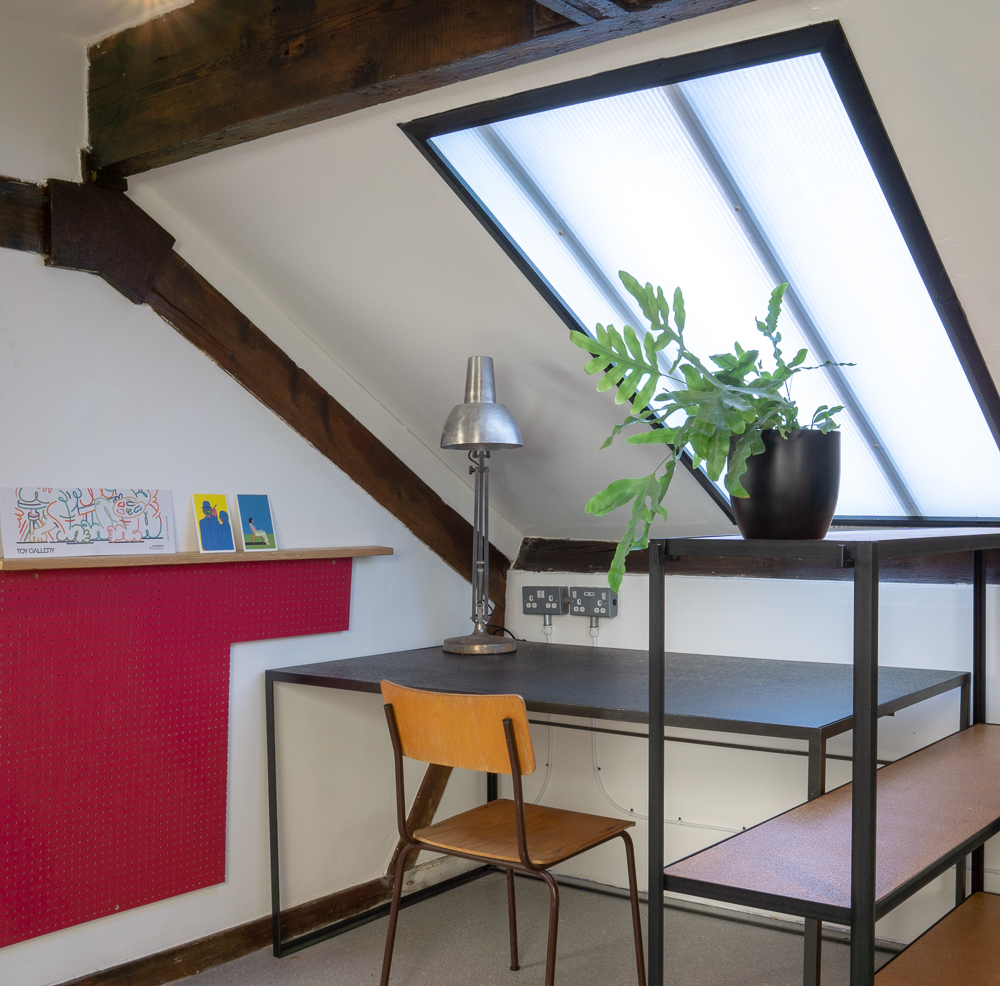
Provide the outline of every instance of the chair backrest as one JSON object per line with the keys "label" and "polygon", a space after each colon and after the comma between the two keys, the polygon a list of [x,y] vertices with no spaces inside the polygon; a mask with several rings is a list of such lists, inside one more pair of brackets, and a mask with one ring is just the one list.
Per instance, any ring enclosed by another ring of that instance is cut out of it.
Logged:
{"label": "chair backrest", "polygon": [[384,703],[392,706],[403,756],[424,762],[485,772],[511,774],[510,760],[502,720],[511,718],[522,775],[535,771],[535,759],[523,697],[516,695],[476,695],[443,693],[413,689],[383,680],[381,686]]}

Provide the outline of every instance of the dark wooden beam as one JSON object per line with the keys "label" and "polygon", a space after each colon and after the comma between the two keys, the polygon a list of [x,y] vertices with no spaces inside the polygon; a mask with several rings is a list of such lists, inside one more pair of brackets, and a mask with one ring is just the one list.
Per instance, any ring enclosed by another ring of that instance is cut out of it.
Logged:
{"label": "dark wooden beam", "polygon": [[[299,366],[180,256],[172,251],[157,277],[147,303],[165,320],[336,465],[462,576],[470,578],[473,527]],[[493,621],[501,626],[509,560],[491,543],[490,548],[490,597],[497,605]]]}
{"label": "dark wooden beam", "polygon": [[46,186],[0,177],[0,247],[41,254],[46,252],[45,238],[47,209],[47,191]]}
{"label": "dark wooden beam", "polygon": [[612,0],[538,0],[539,4],[579,25],[588,25],[598,20],[622,16],[627,13],[625,8]]}
{"label": "dark wooden beam", "polygon": [[602,18],[620,17],[634,9],[639,9],[629,5],[628,0],[594,0],[573,0],[573,2],[586,6],[597,12]]}
{"label": "dark wooden beam", "polygon": [[[688,576],[762,578],[834,581],[848,581],[853,579],[852,569],[839,568],[831,561],[821,563],[796,559],[766,559],[697,557],[667,562],[667,574]],[[616,546],[614,541],[524,538],[512,569],[531,572],[564,572],[570,574],[603,574],[608,571]],[[947,584],[972,584],[972,560],[968,552],[919,558],[893,559],[882,564],[880,571],[882,581],[901,583]],[[648,574],[648,551],[631,551],[626,563],[626,572],[633,574]],[[989,584],[1000,584],[1000,552],[987,552],[987,576]]]}
{"label": "dark wooden beam", "polygon": [[601,18],[591,9],[585,8],[567,0],[539,0],[540,5],[557,14],[576,25],[589,25]]}
{"label": "dark wooden beam", "polygon": [[533,32],[536,37],[549,33],[565,30],[574,26],[573,22],[536,1],[534,5],[533,18]]}
{"label": "dark wooden beam", "polygon": [[317,0],[276,4],[270,0],[197,0],[192,4],[111,37],[90,48],[89,115],[92,167],[110,176],[126,176],[379,103],[737,5],[752,0],[660,0],[626,4],[623,16],[611,16],[620,6],[610,0],[560,0],[549,5],[586,22],[575,26],[537,17],[535,0]]}
{"label": "dark wooden beam", "polygon": [[[410,809],[407,820],[409,831],[412,832],[430,825],[439,806],[452,772],[453,767],[434,764],[429,764]],[[397,844],[386,870],[386,877],[393,878],[399,854],[404,846],[401,839]],[[411,852],[404,867],[406,871],[413,869],[419,857],[419,852]]]}
{"label": "dark wooden beam", "polygon": [[150,294],[155,279],[173,250],[174,238],[128,197],[121,193],[92,185],[53,180],[48,183],[49,203],[48,266],[96,273],[136,304],[142,304]]}

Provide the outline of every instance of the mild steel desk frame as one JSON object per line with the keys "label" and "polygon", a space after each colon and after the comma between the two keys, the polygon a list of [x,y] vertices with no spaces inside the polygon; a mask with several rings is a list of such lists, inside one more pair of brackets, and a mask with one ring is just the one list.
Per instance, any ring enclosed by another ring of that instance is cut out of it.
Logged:
{"label": "mild steel desk frame", "polygon": [[[517,693],[523,695],[530,711],[640,723],[649,722],[648,654],[644,651],[574,646],[521,641],[517,653],[473,658],[446,654],[438,647],[273,670],[265,673],[273,949],[279,957],[335,934],[349,926],[343,921],[289,940],[282,939],[279,881],[278,816],[274,682],[282,682],[377,693],[382,677],[417,687],[469,693]],[[668,671],[672,688],[659,702],[660,725],[805,740],[808,744],[810,795],[824,783],[826,740],[851,728],[851,667],[846,665],[680,654],[661,654],[658,663],[661,678]],[[934,696],[960,687],[963,709],[968,707],[969,674],[886,667],[882,683],[886,699],[877,712],[884,716]],[[497,797],[497,776],[487,775],[487,798]],[[649,955],[662,957],[662,939],[657,949],[652,940]],[[662,763],[662,742],[649,745],[659,750]],[[662,770],[659,803],[662,813]],[[658,869],[660,883],[663,878],[662,861]]]}
{"label": "mild steel desk frame", "polygon": [[[650,733],[663,727],[664,661],[665,579],[671,560],[694,556],[831,560],[854,571],[853,720],[851,906],[851,986],[873,986],[876,907],[875,868],[878,689],[878,595],[880,562],[885,559],[965,552],[973,554],[973,634],[972,723],[986,722],[986,551],[1000,548],[1000,531],[945,529],[838,532],[821,541],[758,541],[731,537],[666,539],[650,541],[649,581]],[[660,744],[649,744],[649,887],[663,886],[664,749]],[[647,967],[650,986],[661,986],[663,979],[663,908],[649,907],[649,959]],[[984,890],[985,847],[981,845],[972,852],[972,892]],[[811,933],[818,947],[818,924]]]}

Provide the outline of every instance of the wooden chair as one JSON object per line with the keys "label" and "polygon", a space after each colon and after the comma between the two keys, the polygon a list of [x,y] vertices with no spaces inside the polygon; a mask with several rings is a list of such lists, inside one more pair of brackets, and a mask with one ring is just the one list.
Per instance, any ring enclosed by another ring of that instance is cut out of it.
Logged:
{"label": "wooden chair", "polygon": [[[559,900],[558,887],[548,868],[619,836],[625,844],[639,986],[646,986],[633,845],[627,830],[634,822],[524,803],[521,776],[535,771],[535,760],[524,701],[519,695],[469,695],[438,693],[408,688],[383,680],[381,688],[395,759],[398,827],[402,843],[397,862],[380,986],[388,986],[406,859],[410,853],[425,850],[474,860],[506,869],[512,970],[519,970],[513,871],[539,875],[549,887],[550,907],[545,985],[554,986]],[[407,827],[402,757],[435,764],[512,776],[514,800],[497,799],[411,833]]]}

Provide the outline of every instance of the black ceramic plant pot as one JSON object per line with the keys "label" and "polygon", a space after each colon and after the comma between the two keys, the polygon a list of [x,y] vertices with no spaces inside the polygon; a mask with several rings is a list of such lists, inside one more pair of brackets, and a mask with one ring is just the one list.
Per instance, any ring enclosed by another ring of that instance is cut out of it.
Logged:
{"label": "black ceramic plant pot", "polygon": [[841,439],[839,431],[824,433],[815,430],[795,429],[783,439],[777,429],[761,432],[766,451],[747,458],[747,470],[741,479],[749,498],[731,498],[738,529],[745,539],[822,539],[827,535],[836,507],[840,483]]}

